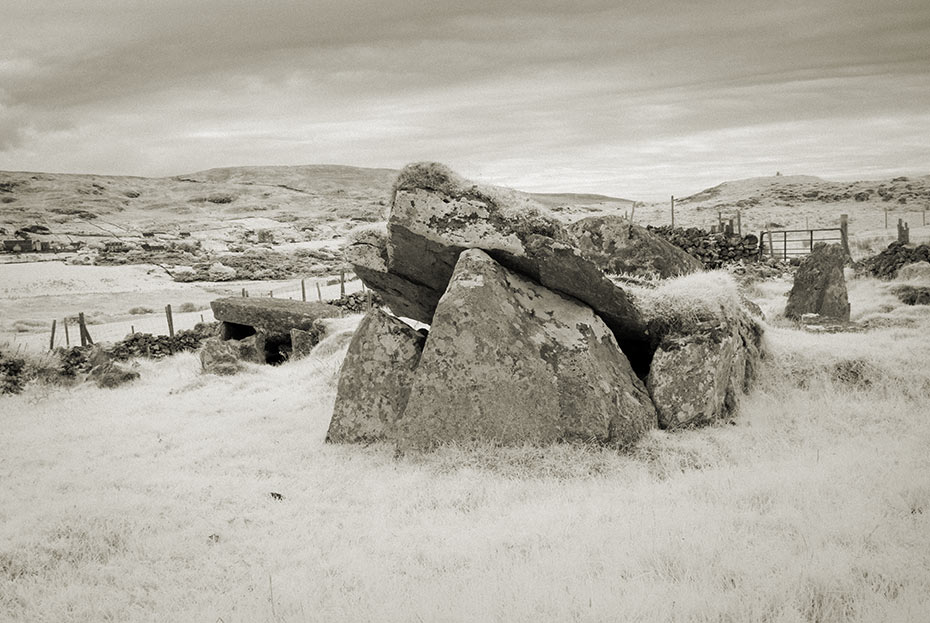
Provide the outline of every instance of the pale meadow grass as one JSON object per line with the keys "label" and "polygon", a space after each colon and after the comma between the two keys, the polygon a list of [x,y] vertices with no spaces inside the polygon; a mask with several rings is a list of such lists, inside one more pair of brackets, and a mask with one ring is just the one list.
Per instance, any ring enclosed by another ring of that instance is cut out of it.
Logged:
{"label": "pale meadow grass", "polygon": [[930,359],[930,339],[913,329],[889,329],[854,335],[814,335],[772,326],[765,335],[771,351],[757,388],[745,398],[736,425],[649,435],[629,455],[583,445],[503,449],[484,445],[448,447],[429,455],[396,458],[389,445],[337,446],[323,444],[343,349],[278,367],[252,366],[236,378],[201,376],[196,355],[183,354],[158,362],[140,362],[141,380],[119,389],[30,387],[22,396],[0,398],[3,431],[0,445],[0,621],[648,621],[925,621],[930,608],[930,389],[922,363]]}

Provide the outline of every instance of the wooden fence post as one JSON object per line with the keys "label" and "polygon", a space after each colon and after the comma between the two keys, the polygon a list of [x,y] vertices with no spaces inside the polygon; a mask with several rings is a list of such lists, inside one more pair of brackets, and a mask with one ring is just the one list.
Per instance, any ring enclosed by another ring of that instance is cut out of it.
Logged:
{"label": "wooden fence post", "polygon": [[131,325],[131,335],[135,335],[135,332],[134,325]]}
{"label": "wooden fence post", "polygon": [[884,228],[887,229],[888,227],[888,211],[886,207],[884,210]]}
{"label": "wooden fence post", "polygon": [[737,231],[738,235],[742,236],[741,221],[741,211],[737,209],[736,216],[736,223]]}
{"label": "wooden fence post", "polygon": [[302,301],[306,303],[306,293],[305,280],[301,279],[301,291]]}
{"label": "wooden fence post", "polygon": [[675,200],[674,195],[671,195],[671,227],[674,228],[675,226]]}
{"label": "wooden fence post", "polygon": [[49,347],[50,351],[54,349],[54,341],[55,337],[57,320],[53,319],[51,327],[51,333]]}
{"label": "wooden fence post", "polygon": [[173,338],[175,335],[173,323],[172,311],[170,303],[165,308],[166,315],[169,332],[169,336]]}
{"label": "wooden fence post", "polygon": [[243,287],[241,291],[241,295],[244,299],[247,296],[246,291],[247,290]]}
{"label": "wooden fence post", "polygon": [[69,335],[67,317],[63,317],[63,323],[64,331],[65,335],[66,347],[70,347],[70,339]]}
{"label": "wooden fence post", "polygon": [[345,272],[343,268],[340,272],[340,298],[345,298]]}
{"label": "wooden fence post", "polygon": [[[848,239],[848,214],[841,214],[840,219],[840,223],[841,243],[845,253],[848,258],[852,259]],[[886,215],[887,217],[887,210]]]}
{"label": "wooden fence post", "polygon": [[81,340],[82,346],[93,345],[94,343],[86,327],[86,323],[84,313],[80,311],[79,316],[79,328],[81,336]]}
{"label": "wooden fence post", "polygon": [[273,290],[270,290],[269,293],[269,298],[274,298],[273,294]]}
{"label": "wooden fence post", "polygon": [[321,302],[323,301],[319,282],[317,281],[315,284],[318,297],[318,301]]}

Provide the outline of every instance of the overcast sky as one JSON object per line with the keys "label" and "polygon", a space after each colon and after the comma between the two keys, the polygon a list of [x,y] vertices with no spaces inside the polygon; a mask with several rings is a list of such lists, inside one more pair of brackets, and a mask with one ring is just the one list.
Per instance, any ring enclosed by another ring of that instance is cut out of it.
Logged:
{"label": "overcast sky", "polygon": [[420,160],[440,160],[467,176],[528,190],[601,192],[641,200],[688,194],[724,180],[781,173],[852,179],[930,173],[930,1],[926,0],[703,0],[623,2],[604,0],[452,0],[215,0],[0,0],[0,169],[161,176],[221,166],[324,163],[393,167]]}

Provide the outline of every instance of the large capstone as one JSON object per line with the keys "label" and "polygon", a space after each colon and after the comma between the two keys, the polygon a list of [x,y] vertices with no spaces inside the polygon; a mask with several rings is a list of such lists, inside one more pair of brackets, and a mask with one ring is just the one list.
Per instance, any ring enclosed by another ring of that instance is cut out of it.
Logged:
{"label": "large capstone", "polygon": [[526,198],[502,189],[481,189],[462,180],[442,165],[422,164],[404,168],[396,185],[386,240],[373,234],[352,244],[351,261],[362,280],[381,295],[395,313],[430,324],[440,297],[445,291],[460,253],[466,249],[482,249],[503,265],[536,281],[547,288],[577,299],[591,307],[601,316],[624,347],[648,341],[645,325],[640,314],[621,288],[609,280],[595,263],[583,256],[562,223]]}
{"label": "large capstone", "polygon": [[222,323],[220,331],[222,339],[241,341],[241,356],[244,360],[268,363],[279,363],[289,358],[291,353],[291,330],[296,329],[319,336],[320,330],[318,321],[325,318],[340,316],[342,312],[338,307],[322,303],[269,298],[228,297],[214,300],[211,304],[215,319]]}
{"label": "large capstone", "polygon": [[401,321],[376,308],[364,317],[352,338],[340,372],[333,414],[326,439],[331,442],[370,442],[394,438],[395,424],[402,415],[407,404],[414,373],[419,362],[425,337],[420,333]]}
{"label": "large capstone", "polygon": [[427,449],[441,442],[483,440],[505,444],[545,443],[563,440],[597,441],[619,445],[631,444],[656,425],[656,413],[648,394],[617,344],[613,334],[590,307],[536,283],[504,267],[479,249],[462,251],[443,297],[437,307],[403,417],[398,424],[398,449]]}
{"label": "large capstone", "polygon": [[810,254],[803,260],[796,273],[784,315],[793,319],[799,319],[805,314],[817,314],[822,317],[840,321],[848,321],[850,316],[850,307],[843,269],[846,259],[846,255],[842,247],[837,244],[828,245],[824,243],[817,243]]}

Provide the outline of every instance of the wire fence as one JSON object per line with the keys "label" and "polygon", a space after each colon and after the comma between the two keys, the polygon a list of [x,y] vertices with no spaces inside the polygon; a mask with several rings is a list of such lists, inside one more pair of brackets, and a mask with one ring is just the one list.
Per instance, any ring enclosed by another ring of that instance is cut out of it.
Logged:
{"label": "wire fence", "polygon": [[[191,303],[166,302],[164,308],[114,321],[100,322],[91,317],[84,318],[87,332],[94,343],[119,341],[134,333],[146,333],[154,335],[164,335],[192,328],[199,322],[213,322],[215,319],[211,308],[207,305],[202,309],[190,309]],[[252,282],[240,288],[240,293],[250,297],[268,297],[301,301],[325,301],[337,299],[344,294],[350,294],[363,290],[363,285],[353,274],[346,274],[344,282],[339,277],[324,279],[304,279],[266,289],[260,283]],[[4,339],[16,350],[42,351],[61,347],[78,346],[82,344],[79,325],[80,309],[65,317],[48,320],[49,327],[48,331],[7,334]]]}

